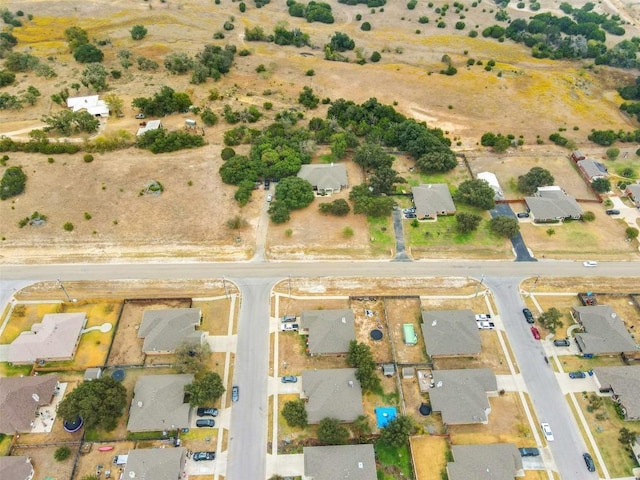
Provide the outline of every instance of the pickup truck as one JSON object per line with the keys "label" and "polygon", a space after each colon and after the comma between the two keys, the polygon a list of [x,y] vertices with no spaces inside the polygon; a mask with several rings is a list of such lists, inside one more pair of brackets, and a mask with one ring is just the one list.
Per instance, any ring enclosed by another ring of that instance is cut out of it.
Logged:
{"label": "pickup truck", "polygon": [[281,331],[298,331],[299,329],[299,324],[295,323],[283,323],[281,326]]}
{"label": "pickup truck", "polygon": [[495,329],[495,324],[494,322],[484,321],[477,321],[478,330],[479,329]]}

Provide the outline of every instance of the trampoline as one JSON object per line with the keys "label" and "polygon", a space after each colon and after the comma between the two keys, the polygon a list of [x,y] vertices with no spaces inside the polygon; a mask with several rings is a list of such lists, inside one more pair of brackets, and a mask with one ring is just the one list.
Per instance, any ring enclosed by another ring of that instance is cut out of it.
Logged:
{"label": "trampoline", "polygon": [[76,432],[82,428],[83,423],[82,416],[78,416],[72,419],[68,419],[64,420],[63,425],[64,430],[70,433],[72,433]]}
{"label": "trampoline", "polygon": [[125,370],[121,369],[117,369],[113,371],[111,375],[113,379],[119,382],[121,382],[125,377]]}
{"label": "trampoline", "polygon": [[424,403],[422,403],[419,408],[419,411],[421,415],[426,416],[430,415],[432,411],[432,407],[428,404]]}
{"label": "trampoline", "polygon": [[378,407],[375,409],[377,424],[377,428],[382,428],[386,426],[388,422],[392,420],[397,417],[397,407]]}
{"label": "trampoline", "polygon": [[370,332],[370,337],[374,340],[378,341],[382,339],[383,337],[383,333],[382,331],[378,329],[375,329]]}

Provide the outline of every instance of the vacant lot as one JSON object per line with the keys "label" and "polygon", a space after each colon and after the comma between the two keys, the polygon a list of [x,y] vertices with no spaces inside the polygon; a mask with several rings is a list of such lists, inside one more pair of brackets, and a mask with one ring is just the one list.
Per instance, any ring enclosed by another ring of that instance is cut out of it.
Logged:
{"label": "vacant lot", "polygon": [[172,308],[185,308],[190,306],[190,300],[159,300],[139,301],[134,301],[126,302],[122,313],[114,339],[112,348],[108,359],[107,364],[112,366],[119,365],[141,365],[144,361],[145,356],[142,352],[143,339],[137,337],[138,329],[141,323],[144,310]]}

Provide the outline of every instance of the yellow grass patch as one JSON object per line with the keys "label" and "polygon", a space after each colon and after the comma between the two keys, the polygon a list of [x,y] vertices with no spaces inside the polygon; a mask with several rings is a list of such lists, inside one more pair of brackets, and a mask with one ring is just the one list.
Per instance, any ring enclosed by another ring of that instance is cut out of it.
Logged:
{"label": "yellow grass patch", "polygon": [[60,304],[19,304],[14,307],[9,320],[0,338],[0,344],[11,344],[22,332],[29,331],[34,324],[41,322],[44,315],[50,313],[58,313],[61,306]]}
{"label": "yellow grass patch", "polygon": [[446,469],[447,461],[447,455],[450,449],[448,438],[444,436],[420,436],[420,437],[410,437],[410,446],[417,480],[442,480],[441,472]]}

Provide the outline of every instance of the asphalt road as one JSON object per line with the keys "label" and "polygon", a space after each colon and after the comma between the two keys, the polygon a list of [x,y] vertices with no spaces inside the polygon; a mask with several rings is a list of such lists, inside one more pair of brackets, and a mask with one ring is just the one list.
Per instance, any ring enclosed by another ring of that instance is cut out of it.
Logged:
{"label": "asphalt road", "polygon": [[[485,284],[491,288],[493,294],[518,365],[540,423],[548,422],[554,435],[554,441],[547,443],[553,455],[560,477],[564,480],[583,480],[597,477],[597,473],[588,473],[582,455],[588,450],[574,417],[556,379],[552,368],[544,360],[545,353],[540,341],[535,340],[530,330],[531,326],[525,321],[522,310],[525,306],[520,295],[518,286],[523,278],[507,278],[485,277]],[[538,432],[543,440],[542,433],[538,426]]]}

